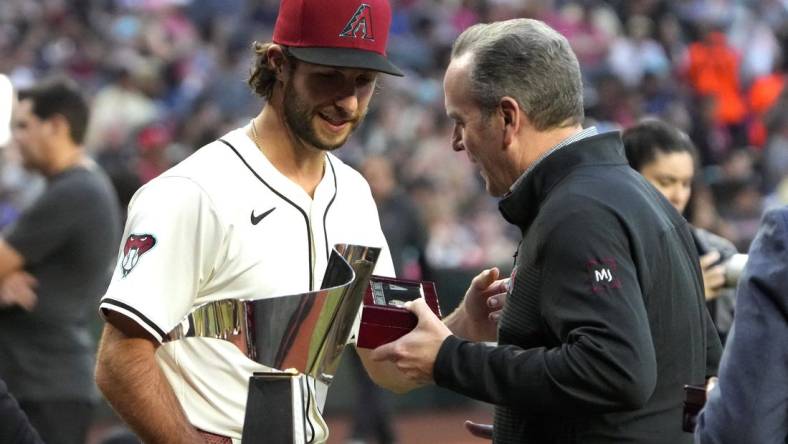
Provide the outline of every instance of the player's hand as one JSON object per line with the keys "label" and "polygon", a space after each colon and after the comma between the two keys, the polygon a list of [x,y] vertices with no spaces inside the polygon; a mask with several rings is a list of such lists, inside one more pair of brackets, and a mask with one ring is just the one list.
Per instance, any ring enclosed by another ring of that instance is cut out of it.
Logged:
{"label": "player's hand", "polygon": [[712,251],[700,257],[700,264],[702,271],[705,293],[705,299],[709,301],[717,298],[725,283],[725,265],[716,263],[720,260],[720,253],[717,251]]}
{"label": "player's hand", "polygon": [[483,271],[473,279],[466,293],[462,303],[469,320],[473,324],[473,329],[479,337],[493,340],[497,335],[497,324],[506,301],[509,278],[498,280],[500,272],[498,268],[494,267]]}
{"label": "player's hand", "polygon": [[418,319],[418,323],[415,329],[397,340],[379,347],[372,351],[371,358],[376,361],[392,361],[400,372],[404,374],[406,378],[418,384],[433,383],[433,368],[439,350],[446,337],[450,336],[451,332],[432,311],[422,297],[413,301],[408,302],[403,306],[416,315]]}
{"label": "player's hand", "polygon": [[0,306],[5,306],[18,305],[28,311],[32,311],[37,303],[37,296],[34,290],[38,284],[36,279],[28,273],[20,270],[10,273],[0,284]]}
{"label": "player's hand", "polygon": [[489,440],[492,440],[493,436],[493,425],[489,424],[481,424],[466,420],[464,424],[465,427],[473,436]]}

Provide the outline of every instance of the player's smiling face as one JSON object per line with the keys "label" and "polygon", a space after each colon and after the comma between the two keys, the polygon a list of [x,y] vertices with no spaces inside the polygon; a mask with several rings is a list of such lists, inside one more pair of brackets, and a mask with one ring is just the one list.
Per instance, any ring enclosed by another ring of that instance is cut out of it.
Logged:
{"label": "player's smiling face", "polygon": [[346,142],[352,132],[364,118],[375,87],[377,73],[369,70],[331,67],[300,62],[285,83],[284,90],[283,107],[285,118],[290,129],[304,142],[322,150],[332,150],[340,147]]}

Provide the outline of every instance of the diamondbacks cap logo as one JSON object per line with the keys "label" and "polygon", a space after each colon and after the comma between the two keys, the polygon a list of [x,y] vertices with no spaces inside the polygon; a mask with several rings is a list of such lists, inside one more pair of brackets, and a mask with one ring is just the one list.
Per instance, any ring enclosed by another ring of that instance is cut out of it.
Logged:
{"label": "diamondbacks cap logo", "polygon": [[127,239],[123,247],[124,256],[121,263],[122,274],[125,278],[129,273],[138,263],[142,255],[151,249],[156,243],[156,239],[151,234],[131,234]]}
{"label": "diamondbacks cap logo", "polygon": [[356,10],[339,35],[340,37],[359,38],[370,40],[374,40],[374,35],[372,27],[371,7],[367,4],[361,4]]}

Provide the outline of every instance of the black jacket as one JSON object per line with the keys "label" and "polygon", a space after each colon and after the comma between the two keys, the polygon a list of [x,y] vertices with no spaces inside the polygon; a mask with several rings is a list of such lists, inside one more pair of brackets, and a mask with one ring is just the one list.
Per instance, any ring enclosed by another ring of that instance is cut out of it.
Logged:
{"label": "black jacket", "polygon": [[524,236],[518,251],[511,293],[499,324],[499,345],[494,347],[450,336],[442,345],[434,369],[436,384],[496,405],[494,442],[499,443],[690,443],[693,436],[681,432],[683,384],[704,384],[706,375],[715,374],[721,348],[705,307],[698,257],[686,222],[653,187],[628,165],[618,133],[604,133],[568,145],[547,156],[499,205],[505,219],[521,228]]}

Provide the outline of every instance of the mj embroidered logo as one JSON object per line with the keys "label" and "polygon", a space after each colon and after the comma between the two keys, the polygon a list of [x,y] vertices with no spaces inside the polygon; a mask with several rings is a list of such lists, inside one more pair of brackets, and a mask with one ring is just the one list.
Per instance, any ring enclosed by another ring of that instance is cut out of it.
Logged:
{"label": "mj embroidered logo", "polygon": [[612,282],[612,274],[608,268],[604,268],[601,270],[594,270],[595,278],[596,283],[603,282],[603,281]]}
{"label": "mj embroidered logo", "polygon": [[597,294],[607,289],[616,289],[621,288],[622,284],[620,280],[616,277],[617,264],[615,258],[606,258],[604,259],[592,259],[586,262],[586,268],[590,276],[587,280],[590,284],[593,293]]}
{"label": "mj embroidered logo", "polygon": [[374,35],[372,25],[371,7],[366,4],[361,4],[356,10],[353,15],[348,21],[339,35],[340,37],[357,38],[361,38],[367,40],[374,40]]}

